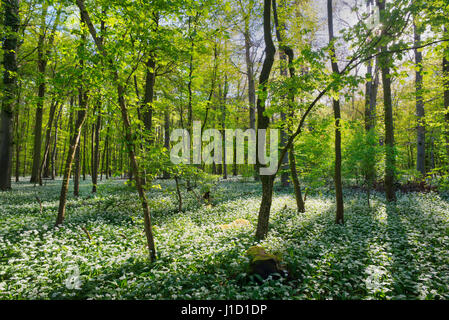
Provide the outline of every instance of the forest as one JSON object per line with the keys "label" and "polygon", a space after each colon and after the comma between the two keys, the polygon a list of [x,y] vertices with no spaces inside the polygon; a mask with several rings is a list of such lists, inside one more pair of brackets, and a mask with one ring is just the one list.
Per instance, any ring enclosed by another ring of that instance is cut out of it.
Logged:
{"label": "forest", "polygon": [[0,300],[94,299],[99,300],[267,300],[449,300],[449,0],[1,0],[0,109]]}

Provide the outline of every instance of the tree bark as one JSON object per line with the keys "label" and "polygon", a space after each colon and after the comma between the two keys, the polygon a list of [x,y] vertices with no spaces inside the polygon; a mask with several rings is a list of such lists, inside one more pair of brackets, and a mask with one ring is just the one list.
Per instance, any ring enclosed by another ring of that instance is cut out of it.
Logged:
{"label": "tree bark", "polygon": [[50,109],[49,117],[46,128],[45,146],[42,160],[38,173],[39,186],[40,184],[42,187],[42,176],[43,176],[48,179],[49,175],[50,174],[44,174],[45,172],[49,173],[49,163],[48,159],[50,158],[49,155],[50,151],[51,135],[52,126],[53,126],[54,117],[58,103],[56,100],[53,100],[51,104]]}
{"label": "tree bark", "polygon": [[105,145],[106,158],[105,177],[106,179],[110,178],[110,148],[109,144],[110,139],[109,134],[109,124],[107,129]]}
{"label": "tree bark", "polygon": [[[256,154],[258,154],[259,144],[259,129],[268,129],[270,120],[264,113],[265,109],[265,103],[267,91],[267,86],[271,70],[274,62],[274,58],[276,50],[271,35],[271,0],[264,0],[263,21],[265,48],[265,56],[259,80],[259,83],[262,88],[260,94],[257,99],[257,115],[258,119],[257,124],[257,141]],[[275,175],[261,175],[260,178],[262,185],[262,199],[259,211],[257,228],[256,233],[256,238],[260,240],[265,238],[268,232],[269,218],[272,201],[273,186]],[[260,167],[259,156],[256,162],[258,168]]]}
{"label": "tree bark", "polygon": [[[448,160],[448,168],[449,166],[449,47],[447,44],[443,53],[443,60],[442,64],[443,74],[443,83],[444,105],[446,125],[447,129],[446,130],[446,148]],[[444,29],[444,33],[447,37],[449,34],[447,27],[445,24]]]}
{"label": "tree bark", "polygon": [[86,103],[82,97],[82,101],[80,102],[81,110],[79,110],[77,120],[75,124],[74,133],[71,139],[67,157],[61,189],[59,203],[58,213],[56,221],[56,226],[61,225],[65,218],[67,196],[70,177],[72,165],[75,155],[76,150],[79,146],[80,137],[81,133],[81,129],[85,121],[87,113],[86,110]]}
{"label": "tree bark", "polygon": [[[390,71],[391,55],[387,52],[388,50],[387,46],[383,45],[380,49],[381,55],[379,56],[379,60],[381,67],[383,92],[384,98],[384,108],[385,140],[385,195],[388,202],[392,202],[396,201],[395,181],[396,159],[394,152],[394,140],[393,117],[393,108],[391,96],[391,82]],[[385,0],[376,0],[379,8],[380,18],[381,25],[387,25],[387,21],[385,7]],[[385,31],[382,31],[382,35],[384,36]]]}
{"label": "tree bark", "polygon": [[[77,144],[75,151],[75,168],[73,177],[74,183],[74,196],[77,197],[79,196],[80,174],[81,172],[81,167],[80,160],[81,162],[80,149],[80,144],[78,141]],[[87,111],[85,111],[87,104],[87,94],[82,90],[84,89],[80,88],[79,95],[79,105],[81,109],[81,110],[78,111],[78,119],[83,118],[81,117],[86,117],[84,113]],[[77,134],[76,132],[75,130],[75,134]],[[84,119],[83,122],[84,124]],[[75,129],[76,131],[76,126]]]}
{"label": "tree bark", "polygon": [[153,140],[152,133],[152,127],[153,105],[152,107],[154,96],[155,74],[155,68],[156,66],[154,58],[152,54],[145,64],[146,68],[146,71],[144,97],[142,104],[143,118],[144,125],[148,135],[150,135],[150,139],[146,140],[151,144]]}
{"label": "tree bark", "polygon": [[[19,113],[19,108],[16,108],[15,115],[15,144],[16,149],[15,152],[16,156],[15,161],[15,181],[19,183],[20,176],[20,149],[21,151],[20,142],[20,138],[21,132],[20,134]],[[17,102],[17,106],[21,105],[20,104],[20,100],[18,97]],[[11,165],[12,167],[12,162]]]}
{"label": "tree bark", "polygon": [[[228,91],[228,86],[227,75],[225,75],[223,94],[221,101],[221,114],[222,118],[221,120],[222,134],[221,132],[222,138],[222,145],[225,146],[225,130],[226,114],[227,112],[226,107],[226,103]],[[227,174],[226,153],[226,148],[223,148],[223,162],[222,166],[223,168],[222,172],[223,176],[223,179],[227,179]]]}
{"label": "tree bark", "polygon": [[96,193],[97,189],[98,177],[98,172],[100,153],[99,155],[100,149],[100,141],[101,119],[101,102],[99,102],[99,104],[97,108],[98,116],[97,114],[97,119],[95,125],[95,144],[93,156],[92,177],[92,193]]}
{"label": "tree bark", "polygon": [[[390,68],[391,58],[391,54],[387,53],[388,49],[386,45],[383,45],[380,50],[381,54],[379,57],[379,61],[381,66],[382,82],[383,86],[384,106],[385,141],[386,162],[385,169],[385,184],[386,198],[388,202],[392,202],[396,201],[395,186],[395,163],[394,138],[393,115],[392,105],[391,86]],[[385,6],[385,0],[376,0],[380,15],[380,21],[383,25],[387,25]],[[383,35],[385,31],[382,31]]]}
{"label": "tree bark", "polygon": [[[423,92],[422,59],[423,61],[422,54],[418,49],[414,49],[415,59],[415,63],[417,68],[415,76],[416,104],[417,128],[417,156],[416,169],[420,172],[423,177],[426,173],[425,160],[425,133],[424,118],[425,114],[423,98]],[[414,22],[414,47],[421,45],[421,32]]]}
{"label": "tree bark", "polygon": [[[243,34],[245,42],[245,54],[246,70],[248,85],[248,92],[249,114],[249,127],[254,130],[256,129],[256,94],[254,74],[254,63],[251,57],[251,48],[252,46],[250,28],[249,30],[250,15],[252,7],[252,3],[250,0],[249,5],[250,5],[249,12],[245,16],[245,26]],[[257,171],[257,163],[254,166],[254,176],[255,180],[259,180],[259,175]]]}
{"label": "tree bark", "polygon": [[40,179],[42,136],[42,126],[43,112],[46,89],[46,69],[49,55],[53,44],[55,32],[58,25],[62,6],[60,4],[57,10],[56,17],[48,42],[49,43],[45,43],[46,35],[46,19],[48,8],[48,4],[44,2],[42,10],[40,32],[38,40],[37,54],[38,58],[37,60],[38,70],[38,95],[35,119],[34,140],[33,161],[32,172],[30,182],[33,183],[41,183]]}
{"label": "tree bark", "polygon": [[[88,155],[86,145],[87,147],[88,142],[87,133],[88,129],[87,125],[83,128],[82,132],[83,136],[83,144],[82,142],[83,148],[82,156],[83,160],[82,165],[82,169],[83,181],[87,180],[86,179],[86,171],[88,170],[87,165],[87,160],[86,160]],[[79,148],[81,148],[81,141],[80,144]]]}
{"label": "tree bark", "polygon": [[[23,165],[23,177],[25,178],[27,171],[27,158],[28,142],[26,138],[24,140]],[[29,118],[30,113],[30,109],[31,108],[27,107],[26,119],[25,131],[25,137],[29,137],[28,136],[30,119]]]}
{"label": "tree bark", "polygon": [[[164,147],[167,151],[168,152],[170,148],[170,115],[168,110],[166,108],[164,111]],[[168,179],[170,178],[170,174],[166,171],[163,172],[163,177],[164,179]]]}
{"label": "tree bark", "polygon": [[51,177],[54,181],[56,174],[57,170],[56,166],[57,162],[57,145],[58,137],[59,121],[61,117],[61,115],[63,111],[63,104],[61,104],[60,110],[59,110],[57,118],[55,122],[54,144],[51,157]]}
{"label": "tree bark", "polygon": [[0,191],[11,189],[12,154],[13,136],[13,118],[15,95],[17,91],[17,82],[16,78],[17,66],[17,52],[18,44],[17,33],[20,25],[19,14],[19,0],[3,0],[2,4],[4,8],[4,26],[10,30],[10,32],[3,42],[3,59],[4,75],[3,73],[4,92],[0,117]]}
{"label": "tree bark", "polygon": [[38,65],[38,97],[35,116],[34,138],[33,161],[30,183],[39,183],[39,170],[41,154],[42,134],[42,129],[43,107],[46,86],[45,81],[45,71],[47,62],[44,51],[45,39],[46,19],[48,4],[43,4],[41,19],[40,34],[39,34],[37,51],[38,59],[37,63]]}
{"label": "tree bark", "polygon": [[289,159],[291,175],[295,193],[295,197],[298,211],[304,213],[305,211],[305,205],[304,201],[302,197],[301,189],[298,177],[296,173],[297,171],[296,167],[296,163],[293,146],[289,149]]}
{"label": "tree bark", "polygon": [[[336,224],[344,224],[344,213],[343,194],[341,172],[341,128],[340,124],[341,118],[340,105],[339,100],[333,99],[333,108],[335,123],[335,159],[334,178],[336,198]],[[335,48],[334,41],[333,18],[333,11],[332,0],[327,0],[328,25],[329,37],[329,42],[331,45],[331,64],[333,73],[339,74],[339,70],[336,58]]]}
{"label": "tree bark", "polygon": [[[288,74],[288,70],[287,69],[289,64],[286,51],[291,50],[283,41],[281,33],[281,28],[285,30],[285,24],[279,22],[279,18],[277,10],[276,0],[272,0],[273,14],[276,32],[276,36],[278,41],[280,62],[280,73],[282,78],[287,78]],[[285,154],[282,160],[281,185],[284,187],[289,187],[289,182],[288,178],[289,176],[288,170],[289,164],[289,158],[287,154]],[[287,134],[286,115],[284,111],[281,111],[281,120],[283,124],[280,131],[281,141],[281,145],[285,146],[287,142]],[[291,89],[289,89],[289,94],[283,97],[284,101],[286,98],[287,100],[291,99],[291,101],[288,101],[289,109],[291,109],[291,102],[294,102],[294,95]]]}

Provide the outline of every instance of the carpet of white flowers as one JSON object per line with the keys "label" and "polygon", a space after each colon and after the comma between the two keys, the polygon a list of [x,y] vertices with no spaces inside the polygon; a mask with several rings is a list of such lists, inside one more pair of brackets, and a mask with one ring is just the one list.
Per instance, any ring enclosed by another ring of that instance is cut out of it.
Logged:
{"label": "carpet of white flowers", "polygon": [[[250,246],[257,244],[254,239],[260,195],[260,184],[239,181],[221,182],[212,190],[213,207],[200,204],[194,194],[184,191],[184,213],[177,212],[177,200],[173,182],[160,181],[161,188],[148,191],[158,255],[157,262],[149,263],[140,204],[134,188],[125,184],[123,180],[101,182],[97,195],[91,195],[89,181],[82,183],[80,198],[69,196],[66,221],[62,227],[54,228],[58,202],[60,180],[41,187],[22,182],[13,185],[14,190],[0,194],[0,299],[449,299],[449,199],[435,193],[421,194],[399,194],[396,205],[386,205],[383,195],[375,193],[369,208],[364,193],[345,190],[345,225],[334,224],[334,203],[332,195],[321,192],[307,196],[306,213],[296,214],[293,190],[276,188],[273,200],[269,237],[259,245],[280,256],[289,272],[289,277],[257,284],[247,278],[249,261],[245,253]],[[248,219],[251,225],[222,230],[218,226],[237,219]],[[83,228],[91,235],[90,240]],[[42,211],[37,198],[42,202]]]}

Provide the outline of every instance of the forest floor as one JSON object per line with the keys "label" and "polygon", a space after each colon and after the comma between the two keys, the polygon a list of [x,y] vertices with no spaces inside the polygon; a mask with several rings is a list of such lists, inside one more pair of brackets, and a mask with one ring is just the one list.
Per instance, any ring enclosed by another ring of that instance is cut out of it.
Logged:
{"label": "forest floor", "polygon": [[[69,196],[66,221],[62,227],[54,228],[61,180],[39,187],[23,182],[13,184],[13,191],[0,194],[0,299],[419,299],[449,299],[449,200],[433,192],[399,194],[396,205],[386,205],[383,194],[375,193],[368,208],[365,193],[345,189],[345,225],[334,224],[334,196],[322,190],[308,195],[305,213],[297,214],[292,190],[277,188],[274,195],[268,238],[260,244],[269,252],[279,255],[291,275],[287,278],[258,284],[247,277],[249,261],[245,251],[256,243],[254,237],[261,191],[258,183],[246,181],[222,181],[212,189],[212,206],[200,204],[194,194],[184,191],[184,212],[178,213],[173,181],[158,181],[162,189],[152,188],[148,193],[152,215],[158,258],[153,264],[148,261],[140,203],[134,188],[119,180],[101,181],[97,194],[92,196],[90,181],[82,182],[79,199]],[[218,226],[245,218],[250,224],[224,229]]]}

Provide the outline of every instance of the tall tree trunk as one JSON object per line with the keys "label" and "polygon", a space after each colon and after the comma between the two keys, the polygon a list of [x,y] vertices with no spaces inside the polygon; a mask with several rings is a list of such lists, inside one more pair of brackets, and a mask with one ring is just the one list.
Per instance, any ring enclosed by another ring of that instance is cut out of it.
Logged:
{"label": "tall tree trunk", "polygon": [[[258,154],[259,148],[259,129],[268,129],[270,120],[266,115],[264,115],[268,81],[273,64],[276,50],[271,35],[271,0],[264,0],[263,21],[265,48],[265,56],[259,80],[259,84],[262,87],[261,92],[257,99],[257,118],[258,116],[257,127],[258,131],[257,133],[256,154]],[[256,233],[256,238],[260,240],[265,238],[268,232],[269,217],[272,201],[273,186],[275,175],[260,175],[260,179],[262,184],[262,199],[259,211],[257,228]],[[257,158],[257,168],[260,168],[259,156]]]}
{"label": "tall tree trunk", "polygon": [[[226,114],[227,112],[226,107],[226,103],[228,91],[228,84],[227,75],[225,75],[223,94],[221,101],[221,114],[222,118],[221,120],[222,134],[221,132],[222,138],[222,145],[225,146],[225,130]],[[223,168],[222,172],[223,176],[223,179],[227,179],[227,175],[226,154],[226,148],[223,148],[223,162],[222,166]]]}
{"label": "tall tree trunk", "polygon": [[42,185],[42,175],[43,177],[47,178],[50,176],[42,173],[46,171],[49,173],[49,164],[48,159],[51,157],[49,157],[51,138],[51,132],[53,124],[54,117],[58,103],[54,98],[50,106],[50,110],[49,117],[46,128],[45,146],[44,151],[43,158],[38,173],[39,185]]}
{"label": "tall tree trunk", "polygon": [[15,182],[19,182],[20,176],[20,148],[21,150],[20,143],[20,133],[19,114],[19,110],[17,107],[15,114],[15,118],[14,123],[15,121],[15,142],[16,146],[15,151],[16,156],[15,159]]}
{"label": "tall tree trunk", "polygon": [[[64,145],[61,158],[61,162],[59,175],[63,177],[64,171],[65,173],[64,161],[66,154],[66,145],[68,144],[70,148],[70,145],[71,139],[73,135],[73,116],[74,112],[73,110],[74,98],[75,97],[71,96],[70,101],[69,114],[68,125],[69,129],[68,142],[64,141]],[[70,180],[70,176],[69,174],[69,178]]]}
{"label": "tall tree trunk", "polygon": [[[170,115],[168,109],[165,109],[164,112],[164,147],[167,151],[168,152],[170,148]],[[168,179],[170,178],[170,174],[166,171],[163,172],[163,177],[164,179]]]}
{"label": "tall tree trunk", "polygon": [[296,163],[293,145],[289,150],[289,159],[291,175],[295,193],[295,197],[298,211],[304,213],[305,211],[305,205],[304,201],[302,197],[301,189],[299,181],[297,174]]}
{"label": "tall tree trunk", "polygon": [[87,115],[86,106],[86,102],[80,94],[81,101],[80,102],[80,106],[82,109],[78,111],[78,115],[77,120],[75,124],[74,133],[70,140],[70,144],[67,157],[61,189],[59,202],[58,213],[56,221],[56,226],[61,225],[65,218],[67,196],[72,164],[75,156],[76,150],[79,146],[81,131],[83,125],[85,121]]}
{"label": "tall tree trunk", "polygon": [[[193,71],[194,67],[193,66],[193,55],[195,48],[194,44],[195,44],[193,37],[189,34],[191,44],[190,49],[191,50],[190,55],[189,67],[188,96],[188,119],[187,123],[188,129],[190,136],[192,136],[193,124],[193,118],[192,93]],[[191,17],[189,17],[189,32],[191,35]],[[194,30],[195,32],[195,27]]]}
{"label": "tall tree trunk", "polygon": [[[281,33],[282,32],[281,28],[285,29],[285,23],[280,24],[277,9],[276,0],[272,0],[273,14],[276,32],[276,36],[278,41],[280,62],[280,73],[282,78],[287,78],[288,74],[288,63],[286,50],[291,50],[283,41]],[[289,158],[287,154],[285,154],[282,160],[281,173],[281,184],[284,188],[289,186],[289,179],[288,166]],[[281,116],[282,126],[280,130],[281,141],[281,145],[285,146],[287,142],[287,134],[286,115],[284,111],[281,111]],[[283,99],[288,101],[289,109],[291,109],[291,104],[288,100],[292,94],[292,90],[289,90],[289,94],[284,96]],[[293,100],[294,102],[294,95]]]}
{"label": "tall tree trunk", "polygon": [[17,91],[17,83],[16,79],[17,65],[16,55],[18,46],[17,35],[20,23],[19,18],[19,0],[3,0],[2,5],[4,8],[4,27],[10,30],[7,37],[3,40],[3,65],[4,69],[3,80],[4,85],[2,101],[2,108],[0,116],[0,191],[11,189],[12,154],[13,136],[13,118],[15,95]]}
{"label": "tall tree trunk", "polygon": [[99,101],[99,104],[97,110],[98,113],[96,122],[95,127],[95,134],[94,132],[95,140],[95,144],[93,157],[92,176],[92,193],[96,193],[97,189],[98,177],[99,157],[100,147],[100,141],[101,119],[101,101]]}
{"label": "tall tree trunk", "polygon": [[24,134],[24,143],[23,162],[23,177],[26,177],[27,169],[27,164],[28,138],[27,140],[29,130],[30,116],[29,118],[30,113],[30,109],[28,106],[26,109],[27,113],[26,114],[26,122]]}
{"label": "tall tree trunk", "polygon": [[[80,152],[80,144],[78,141],[77,144],[75,151],[75,166],[73,178],[74,182],[74,196],[77,197],[79,196],[80,174],[81,172],[81,167],[80,163],[81,159]],[[87,101],[87,96],[88,95],[83,92],[82,88],[80,88],[79,99],[79,105],[81,109],[81,110],[78,111],[78,119],[85,117]],[[77,134],[76,130],[75,132],[75,136]],[[83,122],[84,124],[84,119]]]}
{"label": "tall tree trunk", "polygon": [[[443,60],[442,64],[443,74],[444,108],[445,112],[445,117],[447,129],[446,130],[446,149],[447,153],[448,171],[449,169],[449,47],[447,44],[443,53]],[[444,27],[444,34],[446,37],[449,36],[449,33],[446,24]]]}
{"label": "tall tree trunk", "polygon": [[150,139],[146,140],[151,144],[153,140],[152,131],[153,102],[154,96],[155,74],[155,69],[156,65],[155,60],[152,53],[150,57],[146,63],[146,72],[145,83],[144,98],[142,104],[143,115],[143,119],[144,125],[148,135],[150,135]]}
{"label": "tall tree trunk", "polygon": [[[256,95],[254,73],[254,64],[251,58],[251,48],[252,44],[250,35],[249,24],[249,13],[245,20],[245,29],[244,33],[245,45],[245,56],[247,71],[248,91],[249,113],[249,127],[254,130],[256,129]],[[257,180],[259,176],[257,169],[257,165],[254,165],[254,178]]]}
{"label": "tall tree trunk", "polygon": [[[340,105],[339,100],[333,99],[333,107],[335,123],[335,159],[334,178],[336,198],[336,224],[344,224],[344,211],[343,196],[341,172],[341,129],[340,120],[341,122]],[[331,62],[332,70],[334,74],[339,74],[338,64],[337,64],[334,41],[333,18],[333,11],[332,0],[327,0],[328,25],[329,35],[329,42],[331,45]]]}
{"label": "tall tree trunk", "polygon": [[[88,153],[87,155],[87,150],[86,146],[88,142],[87,134],[88,126],[84,126],[82,131],[83,133],[83,153],[82,151],[83,158],[82,169],[83,181],[87,180],[86,179],[87,163],[87,159]],[[81,145],[81,140],[80,142],[80,147]]]}
{"label": "tall tree trunk", "polygon": [[55,124],[54,144],[51,157],[51,177],[54,181],[56,174],[57,170],[56,166],[57,160],[57,147],[58,135],[59,121],[61,117],[61,115],[63,111],[63,105],[62,103],[55,122]]}
{"label": "tall tree trunk", "polygon": [[[15,145],[16,149],[15,174],[15,181],[19,183],[20,169],[20,161],[21,141],[22,141],[21,137],[23,134],[25,125],[25,121],[20,127],[20,116],[19,118],[20,111],[21,89],[19,84],[17,92],[17,96],[15,112]],[[25,138],[26,140],[26,136],[25,134]]]}
{"label": "tall tree trunk", "polygon": [[[77,197],[79,196],[80,169],[80,163],[81,159],[80,154],[80,138],[79,136],[76,143],[75,154],[75,168],[73,177],[74,183],[74,196]],[[82,122],[81,127],[86,118],[87,100],[87,93],[84,88],[81,80],[81,84],[78,90],[78,96],[79,106],[80,110],[78,111],[77,122]],[[80,48],[82,52],[85,48],[86,36],[83,31],[81,34],[81,41]],[[80,69],[83,70],[84,68],[84,60],[82,57],[79,61]],[[80,26],[85,25],[85,21],[81,15]],[[87,127],[86,125],[84,128],[84,147],[86,142],[85,135]],[[78,136],[78,132],[75,127],[74,135]],[[86,155],[84,148],[83,153],[84,160]],[[69,156],[71,156],[70,152],[71,150],[69,148]],[[83,175],[85,166],[83,164]]]}
{"label": "tall tree trunk", "polygon": [[[283,53],[285,66],[284,77],[286,72],[287,66],[292,80],[295,76],[295,68],[293,64],[294,56],[294,52],[290,46],[283,42],[281,33],[284,29],[286,32],[286,27],[284,22],[280,23],[277,11],[276,1],[273,0],[273,15],[276,28],[276,35],[279,43],[280,51]],[[305,205],[302,196],[296,166],[296,162],[294,152],[294,145],[292,144],[289,149],[288,161],[290,162],[290,173],[294,187],[297,206],[297,210],[300,212],[305,212]],[[294,87],[289,87],[288,98],[290,118],[294,119],[294,106],[295,98]],[[282,145],[285,146],[288,142],[286,135],[287,130],[285,130]],[[287,153],[281,161],[285,163]],[[284,58],[288,57],[288,61]],[[285,7],[285,2],[283,4]]]}
{"label": "tall tree trunk", "polygon": [[[124,96],[125,92],[122,86],[119,82],[119,78],[117,70],[111,70],[113,74],[114,82],[117,86],[117,93],[119,105],[121,110],[122,118],[125,128],[125,136],[127,143],[127,147],[133,170],[135,177],[136,185],[143,210],[145,231],[150,258],[153,261],[156,257],[156,252],[152,230],[149,207],[145,192],[141,183],[138,164],[134,152],[134,141],[132,137],[131,125],[130,125],[127,108],[125,102]],[[84,0],[75,0],[80,10],[81,15],[86,23],[97,48],[107,60],[108,56],[100,40],[97,36],[95,28],[91,21],[84,5]],[[113,69],[111,60],[108,61]]]}
{"label": "tall tree trunk", "polygon": [[215,85],[217,76],[218,62],[218,54],[217,43],[215,40],[214,45],[214,62],[213,73],[211,81],[211,86],[206,106],[206,108],[204,120],[201,126],[201,134],[203,133],[204,129],[206,126],[208,120],[208,116],[213,95],[214,95]]}
{"label": "tall tree trunk", "polygon": [[[366,82],[365,93],[365,110],[364,114],[365,130],[365,135],[368,139],[368,137],[375,132],[375,124],[377,97],[378,87],[379,83],[378,68],[378,59],[376,59],[376,65],[374,69],[374,76],[373,73],[373,58],[367,64],[367,72],[366,76],[370,79]],[[365,177],[365,182],[367,189],[368,201],[369,203],[370,191],[374,183],[375,178],[375,166],[374,162],[370,162],[369,167],[366,168]],[[375,146],[371,144],[371,148],[375,148]]]}
{"label": "tall tree trunk", "polygon": [[41,183],[40,179],[41,171],[41,158],[42,136],[42,124],[43,112],[46,88],[46,69],[49,55],[52,47],[57,26],[58,26],[62,7],[61,3],[57,10],[56,16],[48,42],[46,44],[46,19],[48,8],[48,4],[44,2],[42,10],[40,32],[38,40],[37,54],[38,58],[37,60],[38,70],[38,96],[36,108],[34,138],[33,161],[32,172],[30,182],[35,183]]}
{"label": "tall tree trunk", "polygon": [[[417,131],[417,161],[416,163],[417,169],[423,177],[426,173],[425,162],[425,135],[424,118],[425,114],[423,98],[423,93],[422,60],[422,53],[416,48],[414,54],[415,54],[416,74],[415,78],[416,100]],[[421,32],[414,22],[414,46],[416,47],[421,44]]]}
{"label": "tall tree trunk", "polygon": [[[106,137],[104,144],[103,151],[101,154],[101,161],[100,176],[100,180],[101,182],[103,178],[103,174],[105,173],[105,166],[104,168],[105,163],[105,159],[108,147],[107,139]],[[109,131],[109,126],[106,131],[106,135],[108,135]]]}
{"label": "tall tree trunk", "polygon": [[[379,60],[381,68],[384,102],[384,112],[386,160],[385,167],[385,184],[386,198],[388,202],[392,202],[396,201],[395,186],[395,166],[394,136],[393,118],[390,71],[391,55],[387,52],[388,50],[387,46],[383,45],[380,50],[381,54]],[[385,9],[385,0],[376,0],[380,15],[380,21],[383,25],[387,25],[387,21]],[[382,36],[385,36],[384,31],[383,32]]]}
{"label": "tall tree trunk", "polygon": [[42,10],[40,32],[38,40],[37,52],[38,58],[37,62],[38,66],[38,97],[35,116],[34,138],[33,161],[30,183],[39,183],[39,170],[41,154],[42,134],[42,129],[43,107],[46,86],[45,83],[45,71],[47,62],[44,51],[45,40],[46,20],[48,5],[44,3]]}
{"label": "tall tree trunk", "polygon": [[106,136],[105,144],[106,160],[105,177],[106,179],[110,178],[110,151],[109,140],[110,142],[109,132],[110,124],[108,124],[108,126]]}

